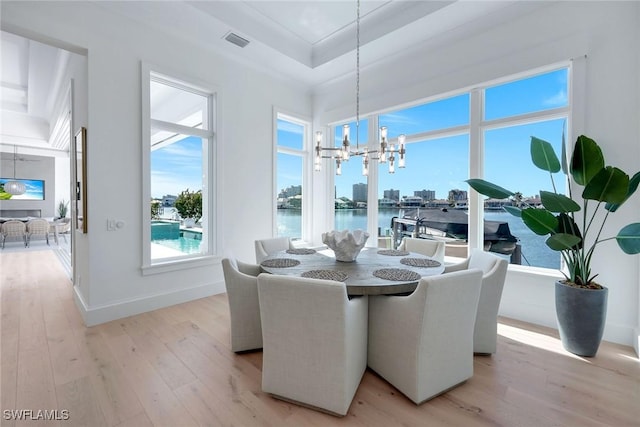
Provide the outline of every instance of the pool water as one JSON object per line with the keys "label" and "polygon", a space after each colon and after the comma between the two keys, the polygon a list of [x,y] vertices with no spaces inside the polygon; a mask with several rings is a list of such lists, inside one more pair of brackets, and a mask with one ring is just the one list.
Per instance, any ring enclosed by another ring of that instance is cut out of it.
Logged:
{"label": "pool water", "polygon": [[194,254],[202,252],[200,247],[201,247],[202,240],[198,239],[181,237],[176,239],[164,239],[152,240],[153,243],[159,244],[172,249],[180,251],[186,254]]}

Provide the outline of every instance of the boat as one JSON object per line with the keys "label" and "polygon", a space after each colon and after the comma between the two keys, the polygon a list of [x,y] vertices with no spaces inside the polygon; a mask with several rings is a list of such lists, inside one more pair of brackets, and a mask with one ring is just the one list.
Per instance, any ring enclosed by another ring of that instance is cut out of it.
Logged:
{"label": "boat", "polygon": [[[443,240],[448,243],[466,243],[468,239],[468,216],[465,210],[442,208],[440,209],[417,209],[406,212],[402,218],[392,217],[393,244],[396,249],[404,236],[430,239]],[[511,234],[508,223],[504,221],[498,221],[484,220],[484,244],[485,250],[505,255],[511,255],[516,248],[517,238]]]}

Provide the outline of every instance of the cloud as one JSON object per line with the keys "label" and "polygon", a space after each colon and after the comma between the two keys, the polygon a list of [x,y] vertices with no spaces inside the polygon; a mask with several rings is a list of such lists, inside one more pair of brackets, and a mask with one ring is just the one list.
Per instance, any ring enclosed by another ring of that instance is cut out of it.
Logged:
{"label": "cloud", "polygon": [[543,100],[543,105],[551,107],[562,106],[566,105],[567,103],[567,94],[565,90],[561,89],[559,92],[554,95]]}

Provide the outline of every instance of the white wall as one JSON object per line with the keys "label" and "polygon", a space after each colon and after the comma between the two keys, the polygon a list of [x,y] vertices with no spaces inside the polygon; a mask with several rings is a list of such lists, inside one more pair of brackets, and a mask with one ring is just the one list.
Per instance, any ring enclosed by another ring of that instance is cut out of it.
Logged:
{"label": "white wall", "polygon": [[[223,227],[220,231],[223,249],[246,261],[254,261],[253,240],[258,237],[271,235],[273,190],[272,185],[272,109],[274,105],[311,117],[311,101],[306,89],[246,67],[219,54],[110,14],[97,5],[81,2],[60,3],[2,2],[2,25],[24,34],[37,33],[88,52],[88,76],[86,87],[86,120],[79,114],[76,126],[86,126],[88,134],[88,235],[77,236],[80,270],[77,286],[77,301],[83,310],[87,323],[92,324],[223,291],[224,287],[219,261],[204,267],[142,277],[141,164],[141,60],[220,88],[219,106],[222,119],[219,125],[218,142],[221,146],[219,198]],[[115,232],[106,232],[107,217],[125,221],[125,228]]]}
{"label": "white wall", "polygon": [[[389,63],[373,65],[361,71],[361,112],[368,113],[385,109],[516,73],[586,55],[586,74],[584,116],[574,121],[584,125],[575,132],[589,135],[601,145],[608,163],[620,167],[631,175],[640,170],[640,147],[638,136],[639,87],[638,36],[640,22],[637,2],[558,2],[547,3],[523,17],[514,19],[464,39],[441,46],[436,43],[424,44],[399,53]],[[600,245],[593,263],[593,270],[600,273],[599,281],[609,287],[609,305],[605,339],[629,345],[638,340],[638,300],[640,255],[629,256],[622,253],[613,241]],[[554,274],[528,275],[510,271],[501,306],[501,314],[549,326],[556,326],[553,292]],[[330,122],[354,116],[355,107],[352,98],[354,79],[349,77],[316,88],[314,100],[314,128],[318,129]],[[614,235],[623,225],[640,221],[640,193],[609,219],[606,235]],[[323,191],[325,184],[332,185],[332,180],[315,175],[314,192]],[[316,218],[328,218],[322,206],[314,205]],[[313,221],[316,232],[327,228],[327,223]]]}

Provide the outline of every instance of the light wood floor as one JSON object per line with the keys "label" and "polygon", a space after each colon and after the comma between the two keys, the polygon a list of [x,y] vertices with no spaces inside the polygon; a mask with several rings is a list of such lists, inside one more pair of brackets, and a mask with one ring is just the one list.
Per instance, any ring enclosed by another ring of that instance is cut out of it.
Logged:
{"label": "light wood floor", "polygon": [[277,400],[261,392],[261,352],[237,355],[229,350],[228,311],[226,295],[219,295],[88,328],[84,327],[73,301],[71,287],[54,254],[49,251],[36,253],[21,252],[0,254],[2,302],[1,351],[2,426],[29,424],[4,419],[6,409],[56,409],[69,411],[69,421],[31,421],[32,425],[137,426],[316,426],[339,425],[372,426],[601,426],[640,426],[640,363],[630,348],[604,342],[595,358],[585,359],[563,352],[555,331],[507,319],[500,319],[498,352],[492,357],[475,357],[475,375],[464,385],[417,407],[374,373],[367,370],[346,418],[338,418]]}

